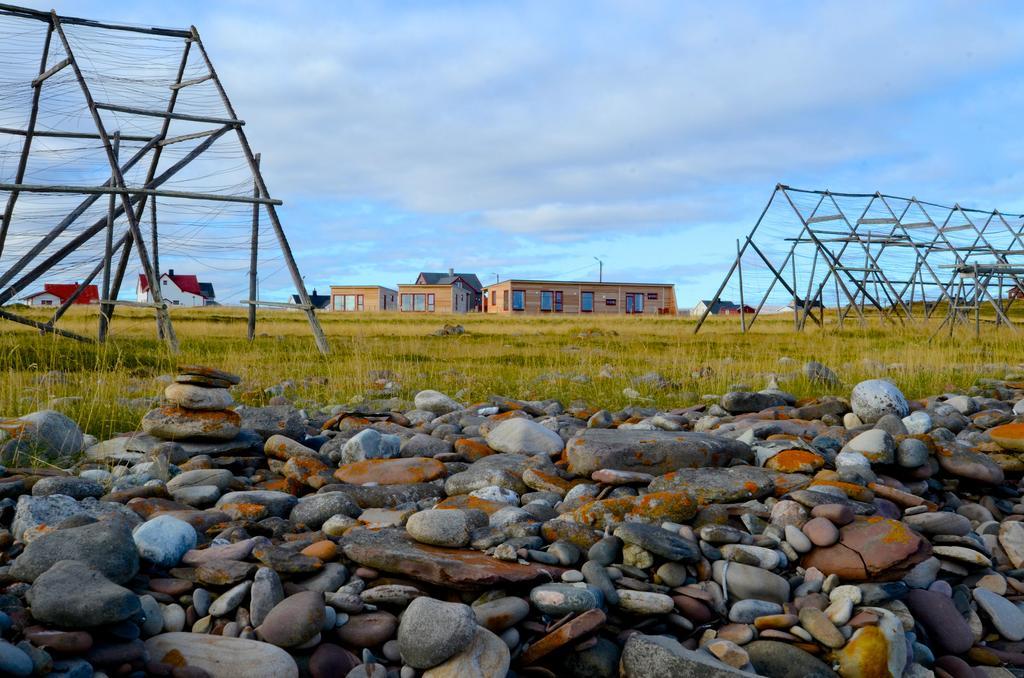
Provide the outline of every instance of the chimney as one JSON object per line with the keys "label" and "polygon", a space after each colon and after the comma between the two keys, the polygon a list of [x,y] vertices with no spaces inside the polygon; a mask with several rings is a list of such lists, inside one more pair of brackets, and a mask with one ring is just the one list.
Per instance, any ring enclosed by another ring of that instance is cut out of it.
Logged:
{"label": "chimney", "polygon": [[455,274],[454,268],[449,268],[449,276],[454,278]]}
{"label": "chimney", "polygon": [[173,268],[167,270],[167,274],[172,277],[174,276],[174,272]]}
{"label": "chimney", "polygon": [[317,292],[316,288],[313,288],[311,297],[315,297],[317,296]]}

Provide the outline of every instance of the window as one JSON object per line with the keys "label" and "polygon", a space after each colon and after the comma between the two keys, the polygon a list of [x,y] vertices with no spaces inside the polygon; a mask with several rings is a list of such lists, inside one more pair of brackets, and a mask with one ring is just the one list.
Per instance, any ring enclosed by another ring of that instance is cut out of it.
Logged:
{"label": "window", "polygon": [[53,304],[52,300],[46,299],[44,299],[40,301],[40,305],[45,306],[52,306]]}
{"label": "window", "polygon": [[491,295],[490,302],[491,306],[497,306],[497,293],[496,289],[491,291]]}
{"label": "window", "polygon": [[583,291],[581,294],[581,312],[593,312],[594,296],[594,292],[590,291]]}
{"label": "window", "polygon": [[554,295],[552,291],[541,291],[540,302],[540,310],[544,312],[549,312],[553,310],[553,297]]}
{"label": "window", "polygon": [[556,291],[554,294],[554,308],[555,312],[563,312],[563,291]]}
{"label": "window", "polygon": [[432,312],[435,310],[435,294],[431,293],[426,295],[426,301],[427,311]]}
{"label": "window", "polygon": [[509,291],[504,289],[503,294],[503,310],[508,312],[509,308]]}
{"label": "window", "polygon": [[425,306],[426,298],[426,294],[414,294],[414,311],[421,311],[421,312],[426,310]]}
{"label": "window", "polygon": [[606,298],[605,301],[606,306],[616,306],[617,304],[617,299],[613,298]]}
{"label": "window", "polygon": [[649,300],[658,300],[658,293],[656,292],[649,292],[645,297]]}
{"label": "window", "polygon": [[337,311],[344,311],[349,312],[362,311],[364,308],[364,295],[349,294],[347,295],[334,295],[334,309]]}
{"label": "window", "polygon": [[626,308],[625,312],[628,314],[632,313],[637,314],[642,314],[644,311],[644,303],[645,295],[642,293],[626,293],[625,296]]}
{"label": "window", "polygon": [[404,312],[409,312],[413,311],[413,294],[401,294],[401,310]]}
{"label": "window", "polygon": [[525,310],[525,290],[512,290],[512,311],[521,311]]}

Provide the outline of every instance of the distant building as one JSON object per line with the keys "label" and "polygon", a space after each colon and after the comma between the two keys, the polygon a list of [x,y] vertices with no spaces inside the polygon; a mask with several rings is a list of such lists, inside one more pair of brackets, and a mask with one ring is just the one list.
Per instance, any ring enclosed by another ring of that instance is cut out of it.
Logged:
{"label": "distant building", "polygon": [[[212,283],[200,283],[196,275],[184,274],[175,274],[172,268],[160,275],[161,295],[167,304],[190,307],[197,307],[215,304],[215,297]],[[149,287],[149,280],[143,273],[138,276],[137,291],[137,301],[141,303],[152,303],[153,299]]]}
{"label": "distant building", "polygon": [[329,310],[344,312],[367,312],[390,311],[398,310],[398,292],[393,289],[381,286],[365,285],[345,285],[339,286],[331,285]]}
{"label": "distant building", "polygon": [[674,315],[677,311],[673,284],[598,282],[554,281],[511,279],[487,286],[484,291],[484,312],[494,314],[595,314]]}
{"label": "distant building", "polygon": [[[309,295],[310,302],[315,310],[325,310],[329,308],[331,300],[331,295],[319,295],[315,287]],[[298,294],[294,294],[291,298],[292,303],[297,304],[301,304],[300,298]]]}
{"label": "distant building", "polygon": [[[33,306],[57,307],[63,305],[74,293],[79,287],[78,283],[64,284],[54,284],[46,283],[43,290],[22,298],[28,305]],[[77,305],[95,304],[99,302],[98,286],[94,285],[88,285],[73,303]]]}
{"label": "distant building", "polygon": [[[701,300],[695,305],[691,311],[691,315],[699,317],[704,315],[710,309],[709,315],[731,315],[740,313],[740,306],[732,301],[724,300],[713,301],[711,300]],[[746,312],[753,313],[755,310],[748,306]]]}
{"label": "distant building", "polygon": [[429,272],[420,272],[416,280],[415,285],[449,285],[469,290],[472,294],[469,308],[464,310],[477,311],[482,310],[482,293],[483,287],[477,275],[472,273],[457,273],[451,267],[447,273]]}

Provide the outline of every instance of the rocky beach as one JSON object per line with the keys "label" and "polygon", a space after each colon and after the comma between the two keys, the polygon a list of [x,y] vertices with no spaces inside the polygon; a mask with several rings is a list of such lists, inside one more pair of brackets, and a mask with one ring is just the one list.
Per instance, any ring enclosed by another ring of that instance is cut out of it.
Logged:
{"label": "rocky beach", "polygon": [[[135,430],[101,442],[83,434],[74,420],[52,409],[0,421],[3,466],[0,480],[0,675],[86,678],[90,676],[439,678],[507,676],[569,677],[754,676],[1007,678],[1024,674],[1024,375],[979,381],[967,389],[909,401],[894,382],[876,378],[849,385],[845,397],[796,398],[773,382],[761,391],[742,385],[689,407],[602,409],[599,403],[517,400],[499,396],[468,404],[437,391],[419,391],[412,402],[368,400],[357,407],[299,407],[280,394],[263,407],[240,405],[241,377],[209,366],[183,365],[152,389],[160,398]],[[809,362],[802,371],[810,380],[835,386],[840,378],[825,365]]]}

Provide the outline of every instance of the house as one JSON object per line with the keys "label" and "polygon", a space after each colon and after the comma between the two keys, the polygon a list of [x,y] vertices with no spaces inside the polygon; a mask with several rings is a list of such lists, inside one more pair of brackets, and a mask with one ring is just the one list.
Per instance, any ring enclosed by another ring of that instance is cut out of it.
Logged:
{"label": "house", "polygon": [[445,284],[422,284],[398,285],[399,311],[404,312],[466,313],[477,309],[474,305],[476,296],[470,288],[452,282]]}
{"label": "house", "polygon": [[[711,308],[709,315],[726,315],[739,314],[740,310],[740,306],[732,301],[722,300],[712,301],[714,300],[701,300],[693,308],[691,312],[691,316],[701,317]],[[753,309],[748,306],[748,312],[753,313]]]}
{"label": "house", "polygon": [[397,310],[398,304],[398,292],[393,289],[381,286],[365,285],[332,285],[330,289],[330,303],[328,307],[332,311],[353,312],[372,312]]}
{"label": "house", "polygon": [[[186,274],[176,274],[172,268],[160,275],[161,294],[166,303],[173,305],[191,307],[198,307],[215,303],[212,283],[200,283],[196,275]],[[141,303],[152,303],[152,296],[149,289],[149,279],[143,274],[139,274],[136,292],[137,301]]]}
{"label": "house", "polygon": [[[55,307],[63,305],[75,292],[79,288],[79,283],[63,284],[54,284],[46,283],[42,291],[27,296],[22,299],[30,306],[38,306]],[[98,285],[88,285],[73,303],[79,305],[95,304],[99,302]]]}
{"label": "house", "polygon": [[673,284],[525,280],[519,279],[510,279],[488,286],[484,291],[484,312],[494,314],[600,314],[675,315],[677,309]]}
{"label": "house", "polygon": [[[309,295],[310,302],[315,310],[328,310],[331,300],[331,295],[319,295],[316,289],[314,288]],[[300,298],[298,294],[295,294],[290,297],[293,304],[301,304]]]}
{"label": "house", "polygon": [[483,287],[477,275],[470,273],[456,273],[451,267],[447,273],[427,272],[420,272],[416,280],[415,285],[454,285],[472,291],[472,298],[469,310],[478,311],[482,309],[482,291]]}

